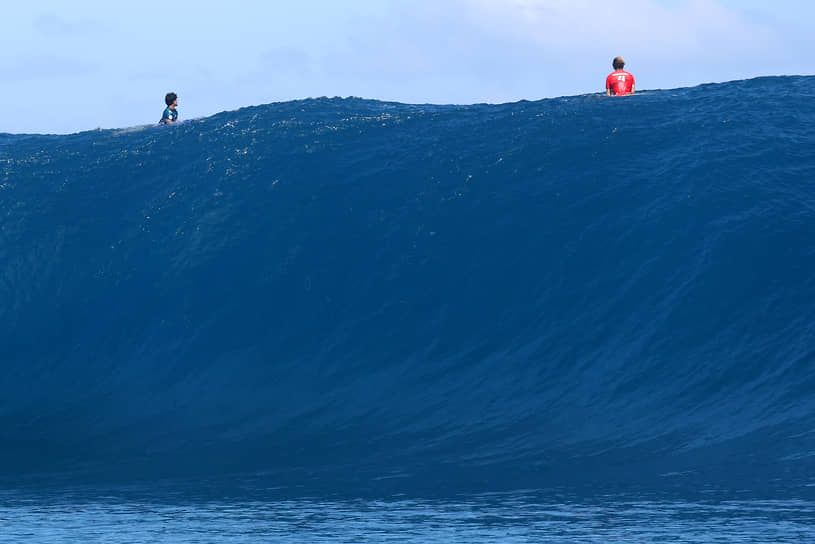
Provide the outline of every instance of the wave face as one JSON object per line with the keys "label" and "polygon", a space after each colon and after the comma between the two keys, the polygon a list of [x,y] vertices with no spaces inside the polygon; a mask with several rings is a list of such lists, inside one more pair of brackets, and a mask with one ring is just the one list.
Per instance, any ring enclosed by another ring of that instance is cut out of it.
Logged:
{"label": "wave face", "polygon": [[54,136],[0,136],[0,444],[0,475],[7,483],[65,477],[84,481],[262,473],[280,481],[336,490],[379,485],[407,491],[517,488],[576,482],[720,483],[759,486],[769,481],[805,487],[815,472],[815,313],[815,78],[766,78],[683,90],[648,92],[622,99],[588,96],[493,106],[414,106],[353,99],[317,99],[249,108],[175,126]]}

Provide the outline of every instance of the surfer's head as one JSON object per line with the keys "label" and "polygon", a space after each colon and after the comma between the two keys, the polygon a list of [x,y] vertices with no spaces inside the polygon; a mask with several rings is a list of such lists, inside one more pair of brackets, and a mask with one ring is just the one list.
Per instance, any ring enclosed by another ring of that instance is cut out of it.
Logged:
{"label": "surfer's head", "polygon": [[618,56],[614,58],[613,63],[613,68],[616,70],[622,70],[625,66],[625,62],[623,58]]}
{"label": "surfer's head", "polygon": [[172,105],[176,102],[178,97],[177,97],[176,93],[172,92],[169,92],[165,97],[165,102],[167,106],[171,106]]}

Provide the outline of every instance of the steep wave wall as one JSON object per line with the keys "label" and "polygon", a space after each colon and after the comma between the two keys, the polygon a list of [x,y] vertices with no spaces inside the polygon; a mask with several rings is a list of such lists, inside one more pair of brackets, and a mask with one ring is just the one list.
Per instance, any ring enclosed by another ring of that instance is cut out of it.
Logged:
{"label": "steep wave wall", "polygon": [[60,476],[134,478],[263,472],[287,481],[319,481],[325,487],[393,480],[403,488],[538,486],[579,479],[659,480],[689,474],[697,479],[782,481],[808,486],[815,454],[815,78],[769,78],[611,99],[589,96],[502,105],[418,106],[349,99],[318,99],[248,108],[174,126],[50,136],[2,136],[0,150],[0,474],[6,481]]}

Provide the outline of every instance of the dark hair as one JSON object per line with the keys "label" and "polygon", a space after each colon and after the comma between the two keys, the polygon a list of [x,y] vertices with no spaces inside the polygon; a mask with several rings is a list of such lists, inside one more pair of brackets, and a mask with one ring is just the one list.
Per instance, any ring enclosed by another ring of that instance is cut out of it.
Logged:
{"label": "dark hair", "polygon": [[623,69],[625,65],[625,61],[620,57],[616,57],[613,61],[613,67],[615,70],[619,70]]}
{"label": "dark hair", "polygon": [[177,101],[177,94],[173,92],[169,92],[165,97],[165,102],[167,106],[170,106],[176,99]]}

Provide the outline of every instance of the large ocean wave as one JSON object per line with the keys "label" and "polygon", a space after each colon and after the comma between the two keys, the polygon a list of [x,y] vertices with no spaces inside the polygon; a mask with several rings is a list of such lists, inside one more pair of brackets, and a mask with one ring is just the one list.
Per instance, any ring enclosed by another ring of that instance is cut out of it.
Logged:
{"label": "large ocean wave", "polygon": [[58,475],[82,481],[258,473],[286,482],[334,489],[385,484],[403,490],[538,487],[557,482],[708,482],[760,486],[762,481],[811,486],[815,453],[815,78],[786,77],[644,93],[620,99],[586,96],[500,105],[420,106],[351,99],[319,99],[252,107],[170,127],[97,131],[65,136],[1,136],[0,148],[0,475],[7,482],[50,480]]}

